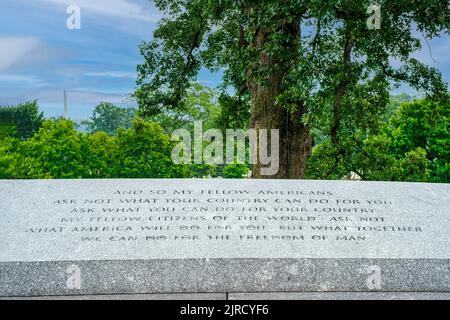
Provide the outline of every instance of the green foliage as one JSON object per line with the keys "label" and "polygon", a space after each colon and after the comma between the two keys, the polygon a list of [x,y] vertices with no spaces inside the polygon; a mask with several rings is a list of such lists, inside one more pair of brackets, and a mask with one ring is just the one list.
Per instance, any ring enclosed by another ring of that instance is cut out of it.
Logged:
{"label": "green foliage", "polygon": [[[159,123],[163,127],[166,132],[171,133],[177,129],[185,129],[191,132],[191,136],[194,136],[194,122],[198,121],[202,121],[202,127],[204,131],[217,128],[219,129],[224,128],[222,120],[224,115],[223,112],[224,108],[222,99],[215,90],[201,85],[197,83],[193,83],[187,90],[187,94],[183,99],[183,108],[175,109],[165,109],[158,113],[151,115],[147,115],[146,120]],[[222,167],[203,164],[192,164],[188,166],[188,176],[197,178],[212,177],[216,177],[220,176]]]}
{"label": "green foliage", "polygon": [[409,95],[405,93],[401,94],[391,96],[389,103],[387,106],[386,111],[384,115],[383,120],[387,122],[398,110],[403,102],[411,102],[415,99]]}
{"label": "green foliage", "polygon": [[450,99],[447,99],[445,103],[427,100],[417,100],[411,103],[406,103],[402,104],[397,114],[392,117],[388,125],[387,133],[393,140],[391,151],[401,154],[411,152],[417,148],[421,148],[425,152],[431,174],[431,181],[440,182],[450,182],[450,166],[449,162],[450,156]]}
{"label": "green foliage", "polygon": [[84,137],[88,140],[87,141],[89,148],[89,152],[86,156],[86,163],[89,164],[90,173],[90,178],[116,178],[110,172],[115,170],[113,161],[111,157],[116,147],[117,139],[116,137],[108,135],[106,132],[100,131],[92,134],[88,134]]}
{"label": "green foliage", "polygon": [[219,177],[220,175],[220,170],[221,166],[208,165],[204,164],[190,164],[192,165],[188,165],[189,176],[187,177],[192,178],[206,178]]}
{"label": "green foliage", "polygon": [[[234,89],[236,97],[247,99],[259,85],[265,86],[281,78],[278,97],[275,102],[278,107],[294,110],[304,103],[308,108],[308,113],[302,120],[327,134],[330,130],[330,121],[339,90],[343,89],[339,110],[342,128],[338,128],[338,135],[346,135],[350,129],[360,128],[379,129],[378,118],[383,115],[389,99],[390,82],[407,83],[430,96],[438,97],[448,92],[438,70],[425,66],[413,57],[413,53],[420,49],[421,43],[413,30],[417,28],[420,33],[429,38],[448,33],[450,28],[450,11],[447,0],[412,1],[408,0],[382,0],[375,2],[381,6],[382,21],[380,30],[369,30],[367,26],[367,9],[373,2],[366,0],[301,1],[293,0],[238,1],[224,0],[220,1],[198,0],[187,1],[171,0],[159,0],[154,3],[165,15],[154,34],[153,40],[140,46],[140,51],[146,62],[138,66],[138,89],[135,93],[142,114],[152,115],[185,108],[185,96],[201,68],[205,67],[213,71],[223,70],[223,88]],[[236,112],[234,120],[245,119],[241,112]],[[343,58],[346,46],[349,51],[348,59]],[[393,60],[400,61],[400,68],[392,64]]]}
{"label": "green foliage", "polygon": [[[160,125],[137,118],[130,129],[120,129],[115,137],[102,131],[91,134],[84,134],[75,130],[72,122],[68,120],[47,120],[31,138],[24,140],[10,136],[0,137],[0,178],[162,178],[207,177],[242,178],[248,174],[249,170],[248,166],[234,164],[217,166],[205,165],[174,165],[171,159],[171,152],[174,145]],[[336,147],[329,139],[315,146],[308,163],[307,177],[314,179],[341,179],[352,170],[366,180],[444,182],[450,182],[450,143],[450,103],[443,97],[439,103],[430,99],[400,102],[398,98],[392,99],[395,110],[387,123],[380,124],[381,128],[375,135],[361,129],[341,137],[343,147]],[[210,114],[219,115],[220,107],[210,102],[210,96],[202,101],[203,94],[192,96],[191,103],[196,112],[191,111],[192,119],[196,120]],[[209,126],[214,126],[216,122],[205,122]]]}
{"label": "green foliage", "polygon": [[184,128],[189,130],[193,130],[193,121],[203,121],[203,129],[207,130],[211,128],[218,128],[218,122],[221,115],[221,107],[219,104],[217,91],[194,82],[187,90],[187,94],[183,100],[183,108],[168,110],[170,109],[165,109],[156,114],[147,116],[146,120],[159,123],[165,130],[165,131],[170,133],[177,129]]}
{"label": "green foliage", "polygon": [[248,166],[240,164],[229,164],[224,167],[222,171],[222,176],[223,178],[234,179],[241,179],[245,177],[249,172],[249,170]]}
{"label": "green foliage", "polygon": [[141,119],[136,119],[131,129],[127,130],[119,130],[115,147],[111,155],[113,166],[110,174],[112,177],[125,178],[166,178],[183,177],[187,174],[187,170],[185,166],[177,165],[172,164],[171,153],[173,146],[169,137],[157,123],[147,123]]}
{"label": "green foliage", "polygon": [[39,112],[37,102],[35,101],[14,106],[0,107],[0,137],[9,136],[13,136],[22,139],[26,139],[30,137],[39,129],[42,124],[43,118],[43,114]]}
{"label": "green foliage", "polygon": [[15,150],[17,149],[17,145],[21,142],[19,139],[11,137],[0,137],[0,179],[4,179],[11,178],[14,174],[14,164],[16,157]]}
{"label": "green foliage", "polygon": [[84,134],[74,130],[74,124],[69,120],[45,120],[43,126],[32,138],[25,141],[20,141],[10,137],[0,140],[0,178],[45,179],[92,178],[181,178],[190,175],[187,166],[179,166],[172,163],[171,156],[172,144],[169,137],[158,124],[145,122],[138,118],[130,129],[119,129],[118,136],[111,136],[104,132],[99,132],[91,134]]}
{"label": "green foliage", "polygon": [[352,170],[366,180],[405,181],[444,182],[450,182],[450,149],[449,145],[450,137],[450,104],[443,99],[444,103],[430,100],[418,100],[402,103],[383,128],[380,133],[372,135],[366,135],[361,132],[356,132],[346,137],[343,142],[345,147],[338,151],[331,142],[327,141],[315,147],[308,164],[308,177],[315,179],[340,179]]}
{"label": "green foliage", "polygon": [[18,178],[40,178],[44,179],[55,178],[84,178],[89,176],[89,164],[85,162],[86,155],[89,151],[85,137],[80,133],[75,130],[72,122],[68,120],[47,120],[43,122],[43,127],[31,138],[20,144],[15,161],[15,176]]}
{"label": "green foliage", "polygon": [[123,108],[116,106],[111,103],[107,102],[103,102],[95,107],[93,114],[90,120],[82,122],[82,126],[85,126],[89,132],[93,133],[101,131],[108,133],[110,135],[116,135],[119,128],[127,129],[132,126],[133,119],[135,115],[135,110],[131,108]]}
{"label": "green foliage", "polygon": [[250,102],[248,96],[231,96],[226,94],[222,94],[219,99],[221,110],[220,116],[217,121],[218,122],[218,126],[221,130],[232,129],[246,129],[249,127],[250,117]]}

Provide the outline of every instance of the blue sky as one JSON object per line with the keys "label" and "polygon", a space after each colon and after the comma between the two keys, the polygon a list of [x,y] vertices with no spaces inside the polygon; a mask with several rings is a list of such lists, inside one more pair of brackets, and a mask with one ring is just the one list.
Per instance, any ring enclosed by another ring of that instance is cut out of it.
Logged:
{"label": "blue sky", "polygon": [[[150,40],[157,21],[161,16],[150,0],[1,0],[0,21],[0,105],[9,105],[36,99],[46,116],[61,116],[63,108],[63,90],[68,92],[70,117],[76,120],[88,118],[95,106],[102,101],[108,101],[124,106],[134,105],[129,96],[134,91],[136,75],[136,64],[143,62],[138,52],[138,46],[141,42]],[[446,81],[450,83],[450,39],[447,37],[430,41],[434,62],[431,57],[427,45],[416,55],[420,60],[441,70]],[[68,16],[66,12],[68,5],[79,5],[81,9],[81,30],[68,30],[65,25]],[[205,84],[215,86],[219,81],[219,75],[202,71],[198,80]],[[408,91],[403,88],[399,91]]]}

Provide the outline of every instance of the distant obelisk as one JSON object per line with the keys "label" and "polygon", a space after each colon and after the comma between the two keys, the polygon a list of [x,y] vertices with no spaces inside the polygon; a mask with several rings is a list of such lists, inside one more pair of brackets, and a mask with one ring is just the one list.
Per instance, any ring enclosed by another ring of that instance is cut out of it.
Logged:
{"label": "distant obelisk", "polygon": [[68,108],[67,98],[67,94],[65,90],[64,91],[64,116],[62,116],[66,119],[69,119]]}

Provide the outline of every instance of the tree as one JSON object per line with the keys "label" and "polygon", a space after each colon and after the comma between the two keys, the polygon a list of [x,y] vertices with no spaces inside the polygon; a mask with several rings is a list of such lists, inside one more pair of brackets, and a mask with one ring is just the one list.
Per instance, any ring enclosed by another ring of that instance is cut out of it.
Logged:
{"label": "tree", "polygon": [[173,164],[171,158],[173,145],[169,137],[158,124],[145,122],[141,119],[136,119],[131,129],[119,129],[117,136],[111,136],[104,132],[98,132],[91,134],[86,134],[76,131],[71,120],[45,120],[42,127],[32,138],[25,141],[9,137],[0,139],[0,178],[43,179],[90,178],[180,178],[189,176],[189,167]]}
{"label": "tree", "polygon": [[183,102],[183,108],[167,110],[163,110],[155,115],[148,116],[146,120],[159,123],[163,127],[166,132],[170,133],[177,129],[184,128],[189,130],[193,130],[193,122],[198,121],[203,121],[203,128],[206,130],[219,127],[219,120],[221,116],[221,106],[219,103],[219,98],[217,92],[213,89],[200,85],[202,84],[194,83],[187,89]]}
{"label": "tree", "polygon": [[334,161],[335,147],[329,140],[315,147],[312,156],[308,162],[308,178],[319,179],[340,179],[351,171],[355,172],[365,180],[442,182],[450,182],[450,166],[448,162],[450,158],[450,147],[447,143],[450,139],[450,100],[440,103],[430,100],[417,100],[402,103],[379,133],[371,135],[367,135],[360,131],[345,139],[345,157],[340,158],[338,162]]}
{"label": "tree", "polygon": [[383,120],[387,122],[398,110],[403,102],[411,102],[415,99],[413,97],[405,93],[395,95],[391,96],[384,115]]}
{"label": "tree", "polygon": [[[222,128],[223,106],[221,102],[222,99],[215,90],[197,83],[193,83],[187,90],[186,95],[183,99],[183,108],[166,110],[163,110],[159,113],[146,117],[146,121],[155,122],[161,125],[165,132],[171,133],[175,130],[183,128],[189,130],[193,137],[194,131],[194,122],[202,121],[202,130]],[[221,173],[222,166],[202,164],[191,164],[189,167],[189,176],[197,178],[210,177],[218,177]]]}
{"label": "tree", "polygon": [[0,136],[13,136],[22,139],[26,139],[30,137],[41,127],[43,120],[43,113],[38,110],[37,100],[14,106],[2,107],[0,105]]}
{"label": "tree", "polygon": [[119,128],[127,129],[131,127],[133,119],[135,115],[135,110],[131,108],[123,108],[116,106],[111,103],[107,102],[103,102],[95,107],[92,117],[89,121],[83,121],[82,125],[86,127],[89,132],[93,133],[101,131],[108,133],[110,135],[116,135]]}
{"label": "tree", "polygon": [[418,148],[424,151],[431,174],[430,181],[435,182],[450,182],[450,166],[449,162],[450,156],[450,96],[445,103],[440,103],[428,100],[419,100],[409,103],[403,103],[400,107],[398,112],[390,119],[387,134],[392,140],[392,147],[390,152],[397,154],[403,154],[414,151]]}
{"label": "tree", "polygon": [[100,131],[85,136],[89,151],[85,156],[85,162],[89,169],[89,178],[116,178],[110,173],[116,171],[113,167],[114,163],[112,160],[113,153],[116,148],[117,142],[117,137],[108,135],[106,132]]}
{"label": "tree", "polygon": [[[372,30],[366,25],[373,12],[368,12],[370,0],[282,0],[222,0],[218,1],[206,0],[155,0],[155,4],[165,15],[154,34],[154,40],[139,47],[146,62],[138,66],[138,89],[135,94],[142,115],[153,115],[164,111],[183,108],[186,92],[202,66],[213,70],[224,69],[224,88],[233,88],[237,97],[249,97],[250,127],[257,129],[280,129],[280,170],[274,178],[302,178],[305,174],[306,163],[313,146],[312,127],[328,135],[332,143],[336,163],[343,155],[341,137],[350,134],[357,129],[379,131],[379,120],[389,99],[390,81],[405,82],[437,99],[448,90],[438,71],[427,67],[411,56],[420,46],[420,41],[414,37],[413,25],[426,37],[432,38],[450,30],[450,12],[447,0],[380,0],[382,24],[380,30]],[[253,177],[260,177],[260,164],[253,165]],[[403,64],[395,69],[390,63],[395,59]]]}
{"label": "tree", "polygon": [[20,144],[20,140],[16,138],[10,137],[0,137],[0,179],[8,179],[14,177],[14,167],[13,165],[17,156],[16,150],[18,145]]}
{"label": "tree", "polygon": [[150,123],[138,118],[133,122],[133,127],[127,130],[119,129],[116,140],[116,144],[111,154],[111,163],[110,177],[121,178],[167,178],[184,177],[188,174],[187,167],[182,165],[174,165],[171,158],[171,153],[174,146],[170,140],[170,138],[157,123]]}
{"label": "tree", "polygon": [[248,166],[240,164],[229,164],[224,167],[222,171],[222,176],[223,178],[234,179],[240,179],[244,178],[244,176],[248,174],[249,170]]}
{"label": "tree", "polygon": [[23,142],[19,145],[15,154],[13,168],[15,169],[13,174],[15,178],[49,179],[54,178],[64,179],[65,178],[85,178],[90,177],[89,163],[86,162],[86,155],[90,153],[87,142],[84,135],[76,131],[73,124],[70,120],[46,120],[43,124],[42,128],[31,138]]}

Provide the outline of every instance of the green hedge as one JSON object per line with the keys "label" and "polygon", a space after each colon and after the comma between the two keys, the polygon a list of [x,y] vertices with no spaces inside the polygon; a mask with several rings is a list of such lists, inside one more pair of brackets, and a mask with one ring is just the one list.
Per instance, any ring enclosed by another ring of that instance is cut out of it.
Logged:
{"label": "green hedge", "polygon": [[41,127],[43,120],[43,113],[39,111],[38,105],[36,101],[32,101],[14,106],[0,106],[0,136],[11,136],[23,139],[27,139],[33,135]]}

